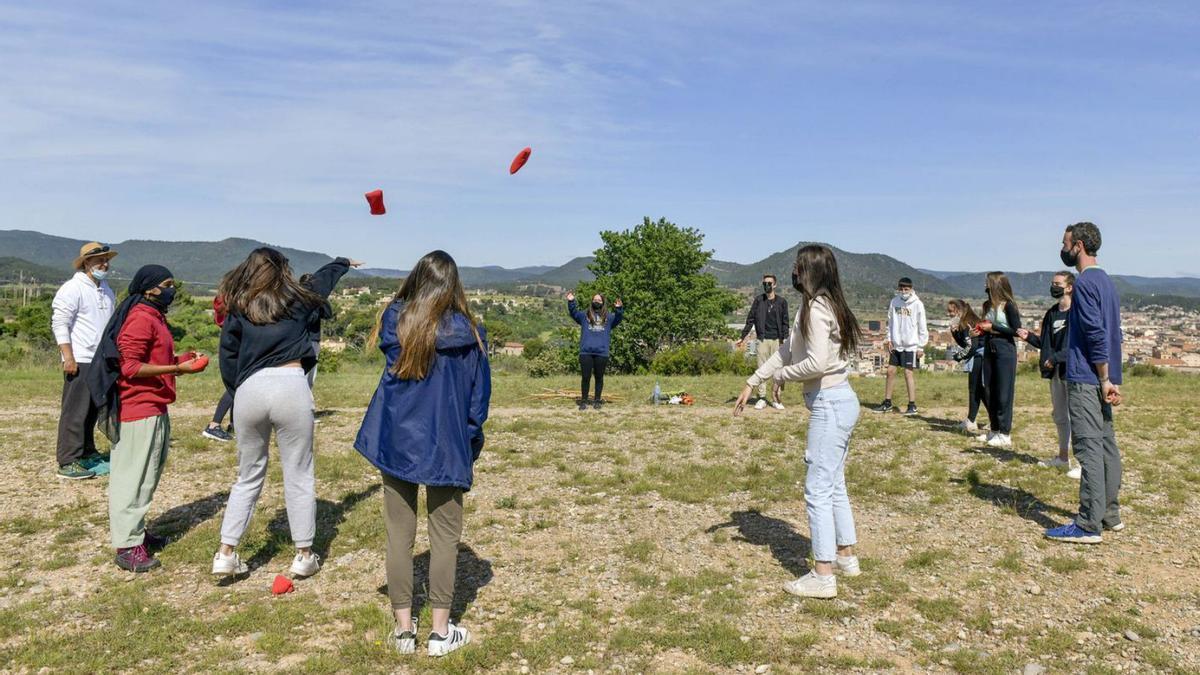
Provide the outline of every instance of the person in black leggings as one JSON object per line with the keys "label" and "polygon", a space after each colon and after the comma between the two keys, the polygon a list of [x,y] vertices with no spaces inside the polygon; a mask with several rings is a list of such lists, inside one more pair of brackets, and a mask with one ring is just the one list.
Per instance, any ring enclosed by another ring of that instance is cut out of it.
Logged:
{"label": "person in black leggings", "polygon": [[968,415],[958,426],[967,433],[978,433],[979,429],[976,423],[977,414],[981,403],[986,404],[986,391],[983,385],[983,369],[984,337],[971,335],[972,330],[980,321],[968,302],[961,299],[951,299],[947,305],[947,311],[952,323],[951,333],[954,340],[963,350],[956,359],[964,364],[964,368],[968,374]]}
{"label": "person in black leggings", "polygon": [[1013,296],[1010,282],[1002,272],[992,272],[987,275],[988,300],[984,304],[984,320],[977,325],[975,332],[985,337],[984,382],[988,395],[988,407],[991,429],[987,435],[977,438],[992,447],[1011,448],[1011,434],[1017,363],[1017,355],[1015,341],[1016,331],[1021,328],[1021,317]]}
{"label": "person in black leggings", "polygon": [[612,330],[623,320],[623,304],[619,298],[614,302],[612,315],[608,313],[604,297],[598,293],[593,296],[591,304],[586,312],[579,309],[576,303],[574,292],[567,294],[568,310],[571,316],[581,327],[580,350],[581,380],[581,397],[578,408],[583,411],[588,407],[590,382],[595,376],[595,394],[592,405],[596,410],[601,409],[604,373],[609,360]]}
{"label": "person in black leggings", "polygon": [[[233,397],[232,392],[226,390],[218,402],[212,420],[201,433],[204,437],[221,442],[228,442],[232,440],[232,423],[227,430],[224,426],[224,418],[231,412],[233,405]],[[217,294],[212,303],[214,321],[218,327],[222,327],[226,318],[224,298]]]}

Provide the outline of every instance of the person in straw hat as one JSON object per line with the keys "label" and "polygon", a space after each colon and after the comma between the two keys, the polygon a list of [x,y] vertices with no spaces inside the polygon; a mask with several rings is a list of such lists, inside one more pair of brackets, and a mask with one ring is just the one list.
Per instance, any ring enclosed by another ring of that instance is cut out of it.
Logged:
{"label": "person in straw hat", "polygon": [[52,304],[51,328],[61,353],[64,381],[56,450],[59,477],[75,480],[86,479],[108,474],[108,457],[97,450],[94,436],[97,414],[87,383],[87,375],[102,334],[115,309],[115,294],[105,280],[109,273],[111,261],[118,253],[107,246],[94,241],[83,245],[73,264],[76,273],[58,289]]}

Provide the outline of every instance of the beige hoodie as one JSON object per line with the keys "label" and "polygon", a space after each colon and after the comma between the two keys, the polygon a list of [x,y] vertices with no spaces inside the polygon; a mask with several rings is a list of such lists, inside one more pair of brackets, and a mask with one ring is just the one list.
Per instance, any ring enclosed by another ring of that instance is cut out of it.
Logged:
{"label": "beige hoodie", "polygon": [[802,335],[799,329],[799,311],[794,320],[789,339],[781,344],[779,350],[746,381],[749,386],[756,387],[767,380],[786,381],[803,381],[805,393],[832,387],[848,381],[848,361],[840,356],[841,342],[837,320],[826,298],[821,296],[810,302],[809,330],[807,335]]}

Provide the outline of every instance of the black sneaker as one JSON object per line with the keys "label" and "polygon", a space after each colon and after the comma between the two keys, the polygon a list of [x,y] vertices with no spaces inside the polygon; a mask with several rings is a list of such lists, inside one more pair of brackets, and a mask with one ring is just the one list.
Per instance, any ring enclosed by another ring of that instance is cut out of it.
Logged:
{"label": "black sneaker", "polygon": [[59,477],[71,480],[81,480],[94,478],[97,475],[93,471],[84,467],[80,461],[76,461],[70,464],[60,466],[57,473]]}
{"label": "black sneaker", "polygon": [[588,403],[589,403],[587,399],[583,399],[579,402],[578,409],[581,411],[585,411],[588,407]]}
{"label": "black sneaker", "polygon": [[593,404],[593,408],[596,410],[600,410],[602,406],[602,402],[600,399],[596,399]]}
{"label": "black sneaker", "polygon": [[220,442],[228,442],[232,440],[232,437],[224,430],[219,426],[207,426],[202,432],[203,437]]}
{"label": "black sneaker", "polygon": [[909,402],[906,410],[904,414],[906,416],[914,416],[918,414],[918,410],[915,402]]}
{"label": "black sneaker", "polygon": [[882,413],[886,413],[891,411],[895,409],[890,399],[885,399],[882,403],[871,409],[875,412]]}

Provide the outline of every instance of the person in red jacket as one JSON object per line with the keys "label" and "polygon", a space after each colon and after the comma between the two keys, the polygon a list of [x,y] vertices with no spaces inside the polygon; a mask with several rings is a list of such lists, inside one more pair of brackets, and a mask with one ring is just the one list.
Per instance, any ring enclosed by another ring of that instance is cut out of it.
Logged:
{"label": "person in red jacket", "polygon": [[110,530],[118,567],[135,573],[146,572],[160,565],[149,549],[161,547],[166,542],[146,531],[145,518],[166,461],[170,437],[169,405],[176,400],[175,375],[204,371],[208,361],[205,355],[193,353],[175,354],[174,341],[164,315],[175,296],[174,278],[168,269],[157,265],[147,265],[138,270],[129,286],[129,295],[117,310],[106,328],[100,353],[104,356],[106,393],[115,387],[119,421],[117,442],[112,451],[109,491]]}
{"label": "person in red jacket", "polygon": [[[226,415],[232,410],[233,402],[233,393],[227,389],[223,394],[216,407],[213,418],[202,432],[204,437],[221,442],[228,442],[232,440],[232,423],[228,429],[223,428],[223,422]],[[218,294],[213,300],[213,314],[214,320],[218,327],[222,327],[227,316],[224,296]]]}

